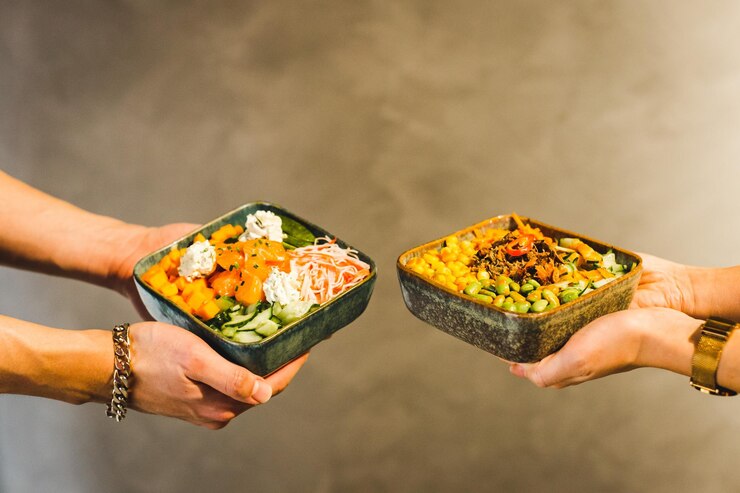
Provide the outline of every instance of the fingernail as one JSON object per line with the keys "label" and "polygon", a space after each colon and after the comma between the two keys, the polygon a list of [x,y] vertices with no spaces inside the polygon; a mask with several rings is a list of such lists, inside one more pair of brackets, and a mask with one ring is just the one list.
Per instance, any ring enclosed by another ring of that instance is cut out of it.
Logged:
{"label": "fingernail", "polygon": [[522,366],[517,364],[511,364],[509,367],[510,373],[518,377],[523,377],[524,375],[524,371]]}
{"label": "fingernail", "polygon": [[258,402],[263,404],[269,401],[272,395],[272,388],[266,381],[256,380],[252,392],[251,397],[255,399]]}

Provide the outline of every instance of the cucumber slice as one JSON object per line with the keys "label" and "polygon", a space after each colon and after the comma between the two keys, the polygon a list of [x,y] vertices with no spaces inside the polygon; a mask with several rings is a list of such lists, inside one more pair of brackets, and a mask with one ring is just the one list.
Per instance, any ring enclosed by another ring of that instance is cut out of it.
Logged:
{"label": "cucumber slice", "polygon": [[262,340],[262,336],[261,336],[254,331],[242,331],[237,333],[232,337],[235,342],[245,343],[249,343],[258,342]]}
{"label": "cucumber slice", "polygon": [[232,327],[237,329],[242,327],[255,317],[255,313],[250,314],[230,314],[230,320],[226,322],[222,325],[222,329],[224,329]]}
{"label": "cucumber slice", "polygon": [[237,328],[233,326],[231,327],[222,327],[221,331],[224,336],[230,338],[234,337],[237,332]]}
{"label": "cucumber slice", "polygon": [[605,278],[607,279],[602,279],[598,281],[593,282],[592,285],[595,289],[599,288],[610,282],[616,278]]}
{"label": "cucumber slice", "polygon": [[309,301],[295,301],[279,307],[281,308],[275,314],[283,324],[287,324],[300,318],[307,314],[314,306],[319,306]]}
{"label": "cucumber slice", "polygon": [[215,302],[221,311],[230,310],[236,303],[234,299],[230,297],[226,296],[221,296],[216,299]]}
{"label": "cucumber slice", "polygon": [[276,333],[279,329],[279,325],[275,322],[271,320],[265,320],[260,326],[255,329],[255,332],[261,336],[268,337]]}
{"label": "cucumber slice", "polygon": [[272,313],[272,308],[273,307],[269,306],[256,314],[249,322],[245,324],[241,330],[254,330],[265,322],[270,320]]}
{"label": "cucumber slice", "polygon": [[606,269],[611,270],[617,265],[616,258],[614,253],[610,251],[602,256],[602,266]]}

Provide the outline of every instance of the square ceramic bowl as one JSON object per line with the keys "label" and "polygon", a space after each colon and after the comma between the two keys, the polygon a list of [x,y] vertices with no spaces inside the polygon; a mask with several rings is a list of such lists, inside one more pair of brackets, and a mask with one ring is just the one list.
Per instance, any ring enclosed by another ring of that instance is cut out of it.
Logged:
{"label": "square ceramic bowl", "polygon": [[[287,325],[273,335],[255,343],[239,343],[224,337],[195,316],[185,312],[142,280],[142,275],[153,265],[174,248],[180,249],[191,245],[196,234],[201,233],[207,238],[224,224],[244,225],[247,215],[260,210],[266,210],[294,220],[303,225],[317,237],[327,236],[336,238],[323,229],[276,205],[268,203],[257,202],[244,205],[212,221],[184,237],[141,259],[134,268],[134,278],[138,291],[145,306],[154,319],[182,327],[198,335],[223,357],[248,369],[258,375],[265,376],[285,365],[360,316],[369,302],[377,276],[376,266],[371,258],[358,251],[359,258],[370,265],[370,275],[360,283],[329,301],[304,317]],[[344,248],[350,247],[337,237],[337,244]]]}
{"label": "square ceramic bowl", "polygon": [[[402,254],[397,260],[397,268],[403,299],[408,309],[418,318],[447,333],[504,359],[516,362],[535,362],[558,350],[578,330],[593,320],[608,313],[628,308],[637,286],[642,268],[641,258],[633,253],[574,233],[550,226],[528,218],[521,218],[525,222],[541,230],[543,234],[552,238],[575,237],[585,241],[601,254],[612,248],[618,263],[636,266],[629,273],[575,300],[545,312],[520,314],[507,311],[444,287],[406,267],[409,260],[431,250],[439,249],[444,244],[444,238],[414,248]],[[454,233],[461,240],[473,238],[473,230],[501,229],[516,230],[516,223],[511,215],[501,215]]]}

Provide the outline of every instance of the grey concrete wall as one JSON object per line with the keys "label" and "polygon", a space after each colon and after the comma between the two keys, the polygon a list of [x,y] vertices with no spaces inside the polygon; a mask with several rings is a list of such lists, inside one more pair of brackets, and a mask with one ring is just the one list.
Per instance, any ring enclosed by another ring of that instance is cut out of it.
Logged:
{"label": "grey concrete wall", "polygon": [[[245,202],[263,198],[283,205],[359,246],[378,261],[380,278],[366,315],[315,349],[309,362],[285,394],[214,433],[175,421],[134,413],[120,426],[106,420],[102,406],[76,406],[17,396],[0,396],[0,490],[5,492],[388,491],[737,491],[738,401],[708,398],[690,389],[686,378],[654,370],[640,370],[560,391],[542,390],[510,376],[505,364],[418,321],[403,306],[393,267],[402,250],[494,215],[514,211],[635,250],[702,265],[740,264],[737,190],[740,177],[740,6],[735,2],[368,1],[336,2],[39,2],[10,0],[0,3],[0,167],[42,189],[91,210],[150,225],[183,220],[204,222]],[[115,294],[75,282],[0,269],[0,313],[66,328],[106,327],[135,317],[132,308]]]}

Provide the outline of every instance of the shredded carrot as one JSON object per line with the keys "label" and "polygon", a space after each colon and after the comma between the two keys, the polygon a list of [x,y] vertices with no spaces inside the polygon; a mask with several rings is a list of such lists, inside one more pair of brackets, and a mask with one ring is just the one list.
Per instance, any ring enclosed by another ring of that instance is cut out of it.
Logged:
{"label": "shredded carrot", "polygon": [[300,287],[301,299],[306,300],[314,300],[320,304],[324,303],[361,282],[366,277],[370,274],[370,266],[358,258],[355,250],[349,248],[345,249],[336,244],[336,240],[327,237],[317,238],[313,245],[297,248],[290,252],[291,273],[295,273]]}

